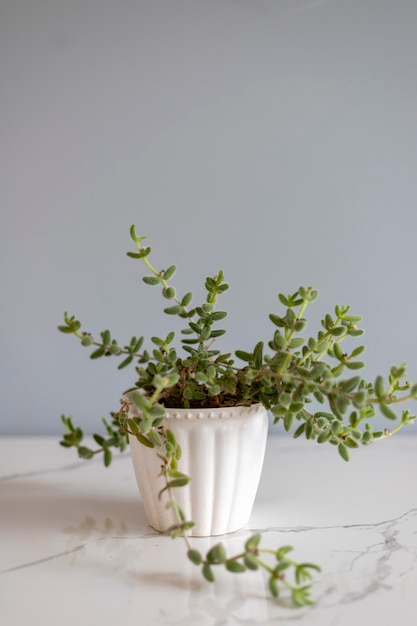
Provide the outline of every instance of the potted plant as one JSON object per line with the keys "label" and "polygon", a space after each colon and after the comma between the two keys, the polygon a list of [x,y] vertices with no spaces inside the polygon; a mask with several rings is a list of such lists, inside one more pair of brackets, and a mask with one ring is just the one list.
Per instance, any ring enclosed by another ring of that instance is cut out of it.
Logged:
{"label": "potted plant", "polygon": [[[60,444],[65,447],[75,447],[80,457],[88,459],[102,453],[105,466],[111,465],[112,449],[124,450],[129,444],[138,483],[150,524],[158,530],[184,538],[189,560],[201,567],[205,579],[213,582],[215,566],[224,565],[229,571],[239,573],[249,569],[265,568],[271,594],[277,596],[281,587],[289,589],[293,603],[299,607],[310,603],[311,573],[320,569],[316,564],[295,562],[290,556],[290,545],[274,549],[261,548],[261,535],[251,535],[238,555],[228,556],[222,543],[216,543],[205,556],[190,544],[190,536],[217,535],[243,528],[249,518],[261,472],[267,434],[269,410],[275,424],[317,443],[334,445],[343,460],[348,462],[350,450],[391,435],[414,421],[415,417],[406,407],[399,415],[392,409],[396,404],[417,399],[417,386],[405,380],[405,366],[392,366],[386,379],[379,375],[370,383],[357,373],[365,364],[358,359],[364,350],[362,344],[345,353],[341,343],[347,338],[357,338],[364,332],[357,327],[361,317],[351,314],[349,306],[336,306],[333,314],[325,314],[317,334],[305,338],[302,334],[306,326],[305,310],[319,293],[311,287],[301,287],[290,295],[278,294],[283,311],[270,314],[271,336],[265,347],[264,341],[257,342],[252,351],[221,352],[214,341],[226,332],[217,325],[228,313],[217,308],[217,301],[228,288],[222,271],[205,280],[206,298],[200,306],[194,306],[192,292],[179,297],[170,281],[177,269],[173,265],[164,270],[157,270],[150,261],[151,248],[143,245],[144,237],[138,237],[133,225],[129,231],[137,249],[127,255],[144,263],[149,273],[142,278],[147,285],[159,287],[168,303],[163,312],[182,321],[181,354],[175,346],[173,330],[165,337],[151,337],[152,349],[143,347],[144,337],[134,337],[122,348],[106,329],[96,338],[84,331],[76,318],[65,313],[61,332],[77,336],[83,346],[92,348],[91,359],[114,355],[120,359],[119,370],[134,362],[137,380],[132,388],[123,393],[120,408],[104,421],[105,434],[94,434],[96,449],[84,445],[83,432],[68,416],[62,416],[66,431]],[[371,423],[376,410],[395,424],[394,429],[374,430]],[[288,579],[288,569],[294,569],[294,583]],[[311,401],[323,406],[318,410],[310,409]],[[272,564],[264,560],[269,554]]]}

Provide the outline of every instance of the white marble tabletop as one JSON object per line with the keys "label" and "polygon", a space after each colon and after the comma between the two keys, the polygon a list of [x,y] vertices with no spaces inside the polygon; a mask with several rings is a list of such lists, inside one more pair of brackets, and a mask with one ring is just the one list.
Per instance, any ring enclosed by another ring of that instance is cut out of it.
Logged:
{"label": "white marble tabletop", "polygon": [[[284,596],[276,601],[267,594],[265,577],[260,570],[238,575],[217,571],[217,583],[211,585],[202,578],[199,569],[186,559],[182,540],[160,535],[148,527],[127,453],[116,458],[111,467],[106,470],[98,459],[81,462],[72,451],[61,448],[55,438],[0,438],[0,625],[5,626],[131,626],[194,626],[259,625],[301,623],[311,626],[366,624],[413,626],[417,623],[417,437],[399,435],[353,452],[349,464],[339,459],[335,447],[278,436],[269,438],[265,465],[249,528],[222,538],[228,551],[238,550],[250,533],[264,531],[263,544],[275,548],[286,543],[294,546],[294,558],[319,563],[323,570],[313,586],[314,607],[293,609]],[[193,539],[194,546],[205,550],[220,539]]]}

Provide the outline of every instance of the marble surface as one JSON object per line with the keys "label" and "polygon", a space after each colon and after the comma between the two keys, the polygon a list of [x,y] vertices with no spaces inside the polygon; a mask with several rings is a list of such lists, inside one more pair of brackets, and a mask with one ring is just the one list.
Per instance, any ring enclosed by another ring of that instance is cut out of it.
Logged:
{"label": "marble surface", "polygon": [[[316,562],[324,568],[313,586],[314,608],[292,609],[285,597],[275,601],[267,593],[265,576],[259,571],[238,575],[218,571],[216,584],[206,583],[198,569],[185,558],[183,542],[158,534],[148,527],[137,489],[128,453],[117,457],[109,469],[104,469],[99,460],[81,461],[58,445],[56,438],[0,438],[0,625],[5,626],[43,625],[111,626],[192,626],[259,625],[300,623],[312,626],[366,624],[413,626],[417,623],[417,495],[415,480],[417,473],[417,437],[399,435],[353,452],[349,464],[340,460],[334,447],[277,436],[269,439],[260,487],[248,529],[223,537],[228,551],[238,550],[249,533],[260,530],[264,533],[263,544],[273,547],[289,543],[294,546],[294,558]],[[217,539],[193,539],[194,547],[206,549]]]}

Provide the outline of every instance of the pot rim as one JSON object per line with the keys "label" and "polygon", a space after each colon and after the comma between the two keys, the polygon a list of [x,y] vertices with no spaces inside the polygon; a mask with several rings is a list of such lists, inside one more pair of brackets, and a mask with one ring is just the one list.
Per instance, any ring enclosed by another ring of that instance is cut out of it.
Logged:
{"label": "pot rim", "polygon": [[[262,403],[254,403],[249,405],[240,404],[236,405],[220,407],[208,407],[202,408],[198,407],[192,408],[186,408],[164,407],[166,411],[165,419],[178,419],[182,418],[191,419],[219,419],[240,416],[247,416],[257,414],[266,410]],[[133,389],[123,394],[122,399],[130,405],[134,405],[131,397],[133,393],[141,393],[140,389]]]}

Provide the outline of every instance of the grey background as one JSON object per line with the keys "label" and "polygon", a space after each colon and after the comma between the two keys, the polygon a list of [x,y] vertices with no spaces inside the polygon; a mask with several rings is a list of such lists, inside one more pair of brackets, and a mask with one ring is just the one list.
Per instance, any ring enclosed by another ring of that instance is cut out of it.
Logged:
{"label": "grey background", "polygon": [[160,294],[141,283],[142,266],[124,255],[131,247],[128,230],[132,222],[148,239],[157,268],[177,264],[176,285],[180,293],[190,290],[201,296],[204,278],[223,268],[232,287],[222,302],[230,313],[221,347],[251,349],[256,341],[269,338],[272,328],[267,313],[280,310],[276,293],[311,284],[320,290],[320,298],[311,308],[311,331],[336,303],[351,303],[352,311],[363,315],[367,366],[363,373],[371,379],[394,363],[408,362],[410,378],[417,380],[416,292],[417,2],[408,0],[211,0],[2,0],[0,7],[1,127],[1,434],[60,434],[59,413],[71,414],[91,433],[100,418],[117,408],[121,392],[136,379],[133,370],[116,371],[117,360],[89,361],[88,351],[56,330],[65,309],[77,316],[96,335],[108,326],[123,344],[134,334],[165,334],[173,321],[162,316]]}

